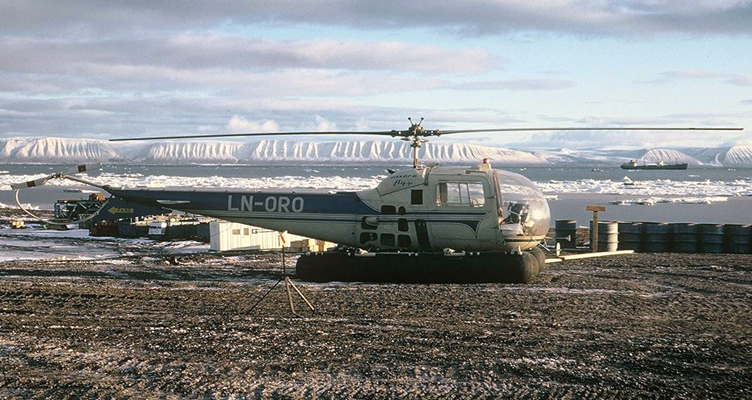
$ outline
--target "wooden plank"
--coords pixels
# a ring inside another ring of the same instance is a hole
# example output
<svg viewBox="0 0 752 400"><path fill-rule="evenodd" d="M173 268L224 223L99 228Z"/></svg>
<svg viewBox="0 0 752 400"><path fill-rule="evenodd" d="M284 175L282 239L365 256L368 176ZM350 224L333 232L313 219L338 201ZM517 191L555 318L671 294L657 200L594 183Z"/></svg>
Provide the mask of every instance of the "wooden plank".
<svg viewBox="0 0 752 400"><path fill-rule="evenodd" d="M564 261L560 258L547 258L545 261L546 264L556 263Z"/></svg>
<svg viewBox="0 0 752 400"><path fill-rule="evenodd" d="M635 250L616 250L618 251L604 252L600 252L579 254L567 255L561 255L560 258L566 261L587 258L600 257L620 255L633 254Z"/></svg>
<svg viewBox="0 0 752 400"><path fill-rule="evenodd" d="M587 211L604 211L606 210L605 206L599 206L590 205L586 206L586 208Z"/></svg>

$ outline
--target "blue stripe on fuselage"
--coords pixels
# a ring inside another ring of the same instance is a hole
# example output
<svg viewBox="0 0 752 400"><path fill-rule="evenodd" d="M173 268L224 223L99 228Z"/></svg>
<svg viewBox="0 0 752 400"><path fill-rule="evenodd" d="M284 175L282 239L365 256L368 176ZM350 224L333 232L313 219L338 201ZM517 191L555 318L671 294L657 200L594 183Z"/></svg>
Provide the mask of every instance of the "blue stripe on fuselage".
<svg viewBox="0 0 752 400"><path fill-rule="evenodd" d="M378 214L377 210L365 204L356 192L316 193L268 192L219 191L122 189L107 188L106 190L117 197L136 202L179 210L188 209L199 211L226 211L282 213L288 213L292 214L303 213L346 214L367 215Z"/></svg>
<svg viewBox="0 0 752 400"><path fill-rule="evenodd" d="M267 192L256 191L250 192L237 191L183 190L116 189L109 188L105 189L116 197L139 203L200 214L217 216L218 211L226 216L228 211L235 217L244 217L242 213L249 213L248 217L260 220L297 220L314 221L322 223L333 222L342 222L342 220L328 218L324 215L346 215L354 217L348 222L357 223L363 215L382 215L385 221L395 222L398 218L406 218L411 222L417 217L423 218L429 223L456 223L464 225L476 232L481 219L472 218L484 216L486 212L479 211L463 212L450 211L438 212L411 212L406 215L382 214L363 202L356 192L317 193ZM323 214L319 217L311 218L311 214Z"/></svg>

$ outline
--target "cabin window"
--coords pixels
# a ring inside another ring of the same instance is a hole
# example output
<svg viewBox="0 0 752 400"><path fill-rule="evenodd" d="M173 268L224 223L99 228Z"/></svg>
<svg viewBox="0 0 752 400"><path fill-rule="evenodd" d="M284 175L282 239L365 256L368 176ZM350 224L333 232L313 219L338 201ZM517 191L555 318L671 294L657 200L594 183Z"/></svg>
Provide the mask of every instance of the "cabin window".
<svg viewBox="0 0 752 400"><path fill-rule="evenodd" d="M411 247L411 237L408 235L398 235L398 247L403 248L407 248Z"/></svg>
<svg viewBox="0 0 752 400"><path fill-rule="evenodd" d="M402 232L405 232L409 230L409 227L407 219L403 218L400 218L398 221L398 230Z"/></svg>
<svg viewBox="0 0 752 400"><path fill-rule="evenodd" d="M361 232L359 240L361 244L364 244L370 241L374 241L378 238L376 233L368 232Z"/></svg>
<svg viewBox="0 0 752 400"><path fill-rule="evenodd" d="M395 235L393 234L388 234L384 233L386 234L381 234L380 241L381 244L387 246L394 246L395 244Z"/></svg>
<svg viewBox="0 0 752 400"><path fill-rule="evenodd" d="M381 209L381 213L386 214L396 214L396 207L392 205L382 205Z"/></svg>
<svg viewBox="0 0 752 400"><path fill-rule="evenodd" d="M478 207L483 207L485 203L485 198L483 184L479 182L440 182L437 186L437 205L456 205Z"/></svg>
<svg viewBox="0 0 752 400"><path fill-rule="evenodd" d="M243 228L243 234L246 236L250 235L250 228Z"/></svg>
<svg viewBox="0 0 752 400"><path fill-rule="evenodd" d="M411 190L411 204L414 205L422 205L423 203L423 191L422 189L420 190Z"/></svg>
<svg viewBox="0 0 752 400"><path fill-rule="evenodd" d="M232 234L235 235L240 235L241 230L239 229L232 229Z"/></svg>

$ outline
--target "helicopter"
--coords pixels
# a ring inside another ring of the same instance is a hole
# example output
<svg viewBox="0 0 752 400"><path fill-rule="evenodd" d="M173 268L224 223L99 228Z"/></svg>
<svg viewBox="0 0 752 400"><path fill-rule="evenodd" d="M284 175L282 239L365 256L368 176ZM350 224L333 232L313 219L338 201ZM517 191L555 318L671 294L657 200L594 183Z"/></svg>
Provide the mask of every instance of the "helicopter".
<svg viewBox="0 0 752 400"><path fill-rule="evenodd" d="M451 130L429 130L422 127L423 117L416 123L409 118L410 126L405 130L358 132L305 132L192 135L115 139L110 141L184 139L247 136L336 134L392 136L411 142L413 153L412 168L389 172L388 176L374 188L358 191L302 190L149 189L123 188L89 182L72 175L91 169L85 166L25 183L12 185L14 189L38 186L53 178L65 178L97 187L122 200L266 228L338 243L341 251L303 254L297 260L296 271L299 278L306 281L437 282L530 282L545 266L545 256L539 246L549 231L551 215L545 196L530 180L520 174L492 168L490 161L485 159L470 167L444 167L420 164L417 153L427 137L461 133L560 130L700 130L695 128L518 128ZM709 130L737 130L741 128L705 128Z"/></svg>

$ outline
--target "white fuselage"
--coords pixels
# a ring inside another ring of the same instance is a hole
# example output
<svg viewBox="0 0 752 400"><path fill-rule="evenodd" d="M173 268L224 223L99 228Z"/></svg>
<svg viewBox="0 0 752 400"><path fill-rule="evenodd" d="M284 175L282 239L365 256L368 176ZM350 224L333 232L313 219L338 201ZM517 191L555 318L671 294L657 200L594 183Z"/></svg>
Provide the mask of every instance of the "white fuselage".
<svg viewBox="0 0 752 400"><path fill-rule="evenodd" d="M147 190L106 188L111 193L126 200L168 208L310 237L364 249L434 251L448 248L471 251L498 251L525 250L538 244L548 231L549 218L548 207L540 193L523 177L508 172L491 170L486 163L477 168L416 168L393 173L373 189L354 192L287 191ZM524 204L524 214L517 215L513 204Z"/></svg>

